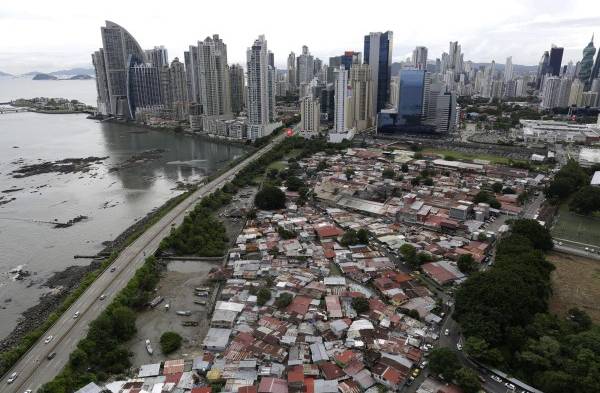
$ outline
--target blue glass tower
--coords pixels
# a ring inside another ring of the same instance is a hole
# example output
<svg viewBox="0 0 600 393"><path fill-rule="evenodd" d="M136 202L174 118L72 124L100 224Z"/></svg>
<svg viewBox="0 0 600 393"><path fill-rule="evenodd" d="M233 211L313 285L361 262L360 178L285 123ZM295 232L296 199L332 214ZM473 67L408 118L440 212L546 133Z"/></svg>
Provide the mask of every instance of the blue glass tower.
<svg viewBox="0 0 600 393"><path fill-rule="evenodd" d="M373 99L375 114L384 109L389 99L389 95L391 76L391 68L393 41L393 34L390 30L384 33L371 33L364 37L364 63L371 65L371 71L373 87Z"/></svg>

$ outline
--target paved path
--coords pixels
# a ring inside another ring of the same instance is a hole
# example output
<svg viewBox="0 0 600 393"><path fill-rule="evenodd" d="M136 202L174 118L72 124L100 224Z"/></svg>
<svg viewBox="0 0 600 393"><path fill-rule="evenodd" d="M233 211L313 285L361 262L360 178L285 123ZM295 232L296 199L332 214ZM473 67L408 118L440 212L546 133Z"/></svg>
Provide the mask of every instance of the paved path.
<svg viewBox="0 0 600 393"><path fill-rule="evenodd" d="M147 230L130 245L123 250L111 266L117 268L113 273L107 268L95 281L43 336L0 381L0 391L4 393L21 393L29 389L35 391L55 376L63 369L76 345L86 334L90 322L95 320L121 289L125 287L136 271L143 264L145 257L154 254L162 239L168 235L173 225L177 226L200 199L218 189L233 178L244 167L270 150L286 136L282 133L267 145L248 158L210 182L204 185L170 211L161 219ZM18 378L11 384L7 384L7 377L14 372L18 372ZM49 343L44 345L44 339L51 334L55 338ZM56 351L56 356L49 361L46 356ZM98 298L103 294L107 295L103 301ZM79 316L74 318L75 312L79 312Z"/></svg>

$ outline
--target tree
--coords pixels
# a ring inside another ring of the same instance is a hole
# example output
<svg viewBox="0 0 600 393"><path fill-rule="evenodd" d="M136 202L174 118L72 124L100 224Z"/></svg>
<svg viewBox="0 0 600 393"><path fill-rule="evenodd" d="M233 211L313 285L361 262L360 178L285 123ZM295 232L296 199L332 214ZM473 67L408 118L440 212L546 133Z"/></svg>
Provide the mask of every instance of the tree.
<svg viewBox="0 0 600 393"><path fill-rule="evenodd" d="M478 235L477 240L481 242L486 241L487 241L488 238L486 233L484 232L480 232Z"/></svg>
<svg viewBox="0 0 600 393"><path fill-rule="evenodd" d="M422 251L418 253L417 252L416 259L419 266L429 262L433 261L433 258L431 254L427 252Z"/></svg>
<svg viewBox="0 0 600 393"><path fill-rule="evenodd" d="M415 265L416 259L416 251L415 247L410 244L406 243L399 248L400 253L404 259L405 260L412 266Z"/></svg>
<svg viewBox="0 0 600 393"><path fill-rule="evenodd" d="M456 371L454 377L458 386L462 389L464 393L475 393L479 392L481 388L481 384L475 371L471 369L466 367L462 367Z"/></svg>
<svg viewBox="0 0 600 393"><path fill-rule="evenodd" d="M499 193L501 192L503 188L503 184L499 182L496 182L492 184L491 188L494 193Z"/></svg>
<svg viewBox="0 0 600 393"><path fill-rule="evenodd" d="M409 170L408 164L407 163L403 163L401 166L401 171L405 173L407 173Z"/></svg>
<svg viewBox="0 0 600 393"><path fill-rule="evenodd" d="M460 364L456 353L448 348L444 347L440 347L432 350L429 356L429 365L431 369L436 375L441 374L447 380L452 380L456 372L460 367Z"/></svg>
<svg viewBox="0 0 600 393"><path fill-rule="evenodd" d="M578 308L572 308L568 310L568 318L573 325L575 330L578 332L584 331L590 329L592 326L592 321L590 317L587 313L583 311Z"/></svg>
<svg viewBox="0 0 600 393"><path fill-rule="evenodd" d="M357 239L360 244L365 244L366 246L369 242L369 234L367 230L363 228L362 228L357 231Z"/></svg>
<svg viewBox="0 0 600 393"><path fill-rule="evenodd" d="M420 177L418 176L412 179L411 180L411 185L416 186L418 186L420 183Z"/></svg>
<svg viewBox="0 0 600 393"><path fill-rule="evenodd" d="M267 288L263 287L261 288L260 288L257 294L257 305L262 306L268 302L271 298L271 291Z"/></svg>
<svg viewBox="0 0 600 393"><path fill-rule="evenodd" d="M282 309L290 305L293 299L293 298L292 294L285 292L283 293L282 293L276 298L275 302L275 306L280 309Z"/></svg>
<svg viewBox="0 0 600 393"><path fill-rule="evenodd" d="M470 254L462 254L458 259L457 264L458 268L462 273L466 274L470 274L477 270L477 264L473 258L474 257Z"/></svg>
<svg viewBox="0 0 600 393"><path fill-rule="evenodd" d="M395 171L391 168L385 168L382 173L382 177L384 178L393 179L395 176Z"/></svg>
<svg viewBox="0 0 600 393"><path fill-rule="evenodd" d="M534 248L544 251L550 251L553 247L552 237L548 229L542 226L538 221L531 219L519 219L511 222L511 232L514 234L518 234L523 236L530 240Z"/></svg>
<svg viewBox="0 0 600 393"><path fill-rule="evenodd" d="M351 179L354 175L355 173L354 169L349 167L350 168L346 168L345 173L347 179Z"/></svg>
<svg viewBox="0 0 600 393"><path fill-rule="evenodd" d="M299 191L299 189L305 186L305 185L304 181L299 178L295 176L289 176L286 181L286 187L291 191Z"/></svg>
<svg viewBox="0 0 600 393"><path fill-rule="evenodd" d="M167 331L161 335L160 340L161 351L165 354L169 354L175 351L181 347L182 338L177 332Z"/></svg>
<svg viewBox="0 0 600 393"><path fill-rule="evenodd" d="M123 306L118 306L112 310L111 314L112 328L113 335L124 341L132 338L137 331L135 324L136 316L133 310L127 307Z"/></svg>
<svg viewBox="0 0 600 393"><path fill-rule="evenodd" d="M369 300L363 297L354 297L352 301L352 308L359 314L361 314L366 312L370 309Z"/></svg>
<svg viewBox="0 0 600 393"><path fill-rule="evenodd" d="M586 186L579 189L573 196L569 204L570 210L580 214L588 215L596 211L600 210L600 188L592 186Z"/></svg>
<svg viewBox="0 0 600 393"><path fill-rule="evenodd" d="M424 185L429 186L433 186L434 183L432 178L428 177L424 179Z"/></svg>
<svg viewBox="0 0 600 393"><path fill-rule="evenodd" d="M268 185L266 185L256 194L255 199L255 204L259 209L266 210L270 210L281 209L285 207L286 196L279 188Z"/></svg>
<svg viewBox="0 0 600 393"><path fill-rule="evenodd" d="M326 161L324 160L320 160L318 164L316 169L318 173L319 172L324 171L328 166Z"/></svg>
<svg viewBox="0 0 600 393"><path fill-rule="evenodd" d="M503 188L501 192L503 193L501 194L516 194L515 190L513 188L509 187L504 187L506 188Z"/></svg>
<svg viewBox="0 0 600 393"><path fill-rule="evenodd" d="M340 242L343 246L347 247L348 246L357 244L359 241L357 232L353 229L349 229L344 233Z"/></svg>

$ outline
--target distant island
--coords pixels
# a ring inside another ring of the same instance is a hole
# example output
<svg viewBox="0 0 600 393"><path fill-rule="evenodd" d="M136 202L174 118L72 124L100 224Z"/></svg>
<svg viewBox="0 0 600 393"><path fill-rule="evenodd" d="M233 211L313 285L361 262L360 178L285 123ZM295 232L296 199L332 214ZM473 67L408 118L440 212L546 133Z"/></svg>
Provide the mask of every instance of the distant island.
<svg viewBox="0 0 600 393"><path fill-rule="evenodd" d="M59 79L55 76L47 74L41 73L37 74L31 79L36 80L56 80Z"/></svg>
<svg viewBox="0 0 600 393"><path fill-rule="evenodd" d="M93 79L93 77L89 75L85 74L81 74L73 76L67 79L71 80L86 80Z"/></svg>
<svg viewBox="0 0 600 393"><path fill-rule="evenodd" d="M39 97L27 99L22 98L11 101L10 106L25 108L29 111L48 114L59 114L82 113L94 114L96 108L74 99L58 98Z"/></svg>

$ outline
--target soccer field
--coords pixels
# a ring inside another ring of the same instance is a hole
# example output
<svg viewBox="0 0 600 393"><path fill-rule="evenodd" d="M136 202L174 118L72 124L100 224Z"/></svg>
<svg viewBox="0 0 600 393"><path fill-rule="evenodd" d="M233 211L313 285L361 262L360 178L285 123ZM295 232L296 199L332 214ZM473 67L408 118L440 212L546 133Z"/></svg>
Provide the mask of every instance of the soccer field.
<svg viewBox="0 0 600 393"><path fill-rule="evenodd" d="M582 216L569 211L568 205L565 203L560 206L558 214L558 218L556 223L551 230L552 236L559 239L566 239L574 242L583 243L600 247L600 218L589 216Z"/></svg>

